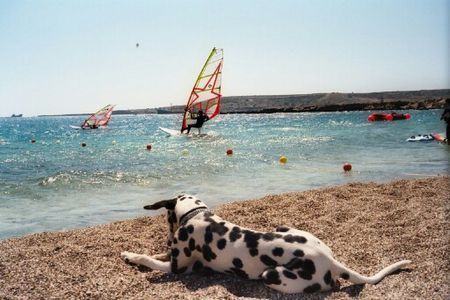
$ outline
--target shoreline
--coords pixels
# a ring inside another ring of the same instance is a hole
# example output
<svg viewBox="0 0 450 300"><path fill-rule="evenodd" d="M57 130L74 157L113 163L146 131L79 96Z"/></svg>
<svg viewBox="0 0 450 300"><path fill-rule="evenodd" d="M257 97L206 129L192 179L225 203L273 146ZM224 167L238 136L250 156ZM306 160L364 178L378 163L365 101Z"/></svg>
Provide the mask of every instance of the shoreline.
<svg viewBox="0 0 450 300"><path fill-rule="evenodd" d="M403 259L409 259L413 262L409 269L387 277L377 285L357 286L340 279L340 288L328 293L285 295L265 287L262 282L245 280L230 275L214 274L209 276L195 275L171 275L124 263L119 255L122 250L152 255L165 251L167 226L162 215L120 221L92 227L61 232L45 232L0 241L0 298L40 298L115 299L119 298L136 299L190 299L194 298L223 299L251 298L306 299L348 299L354 297L365 299L403 299L422 298L445 299L449 297L450 249L450 223L449 219L450 205L447 199L450 192L449 176L438 176L429 178L396 180L386 183L354 183L305 191L266 196L259 199L228 203L215 208L214 212L225 219L245 227L269 232L279 225L286 225L311 232L325 242L332 250L338 260L361 274L372 275L390 263Z"/></svg>

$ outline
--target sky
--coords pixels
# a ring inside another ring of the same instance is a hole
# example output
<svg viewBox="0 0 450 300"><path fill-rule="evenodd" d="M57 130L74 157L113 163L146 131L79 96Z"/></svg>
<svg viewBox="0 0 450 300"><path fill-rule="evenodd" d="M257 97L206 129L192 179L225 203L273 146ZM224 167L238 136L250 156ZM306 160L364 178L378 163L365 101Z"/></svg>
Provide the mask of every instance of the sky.
<svg viewBox="0 0 450 300"><path fill-rule="evenodd" d="M116 109L150 108L173 105L181 105L186 102L195 80L212 47L224 48L224 60L222 90L224 96L299 94L330 92L367 92L450 88L450 0L308 0L225 0L183 0L64 0L0 0L0 116L22 113L26 116L92 112L109 103L116 104Z"/></svg>

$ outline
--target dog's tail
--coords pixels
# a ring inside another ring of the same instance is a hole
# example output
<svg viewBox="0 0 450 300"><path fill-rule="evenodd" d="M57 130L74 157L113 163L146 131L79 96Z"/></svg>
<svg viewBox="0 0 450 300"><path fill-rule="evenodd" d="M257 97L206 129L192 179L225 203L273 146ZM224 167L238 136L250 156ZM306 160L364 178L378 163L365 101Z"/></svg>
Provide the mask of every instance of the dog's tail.
<svg viewBox="0 0 450 300"><path fill-rule="evenodd" d="M364 276L350 269L341 263L334 259L334 266L332 267L332 271L333 275L336 275L344 279L356 284L362 284L367 283L372 284L376 284L380 281L386 276L394 272L411 263L411 260L403 260L395 263L386 267L373 276L369 277Z"/></svg>

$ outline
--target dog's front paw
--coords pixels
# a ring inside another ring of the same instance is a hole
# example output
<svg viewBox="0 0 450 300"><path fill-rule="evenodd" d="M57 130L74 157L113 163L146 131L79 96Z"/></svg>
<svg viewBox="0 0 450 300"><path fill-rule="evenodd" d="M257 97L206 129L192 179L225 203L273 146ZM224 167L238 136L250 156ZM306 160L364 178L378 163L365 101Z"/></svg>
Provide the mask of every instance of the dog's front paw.
<svg viewBox="0 0 450 300"><path fill-rule="evenodd" d="M121 258L127 262L127 263L131 263L136 264L137 260L139 255L135 253L125 251L121 253Z"/></svg>

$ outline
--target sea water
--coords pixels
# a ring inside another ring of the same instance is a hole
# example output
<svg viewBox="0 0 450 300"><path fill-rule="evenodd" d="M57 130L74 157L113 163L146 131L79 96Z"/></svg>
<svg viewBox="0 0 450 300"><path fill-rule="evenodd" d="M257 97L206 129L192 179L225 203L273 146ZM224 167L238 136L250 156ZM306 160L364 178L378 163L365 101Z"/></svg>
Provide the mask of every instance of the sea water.
<svg viewBox="0 0 450 300"><path fill-rule="evenodd" d="M435 142L405 142L412 135L445 132L445 123L439 120L442 110L409 111L413 117L409 120L368 123L367 118L369 112L258 114L221 115L206 124L202 135L169 137L157 127L180 128L180 115L160 115L114 116L107 129L89 130L76 130L68 126L82 123L83 117L0 118L0 240L36 232L72 229L157 213L142 210L143 206L162 199L168 199L182 192L195 194L212 207L226 202L256 198L269 194L296 191L357 181L369 181L384 182L393 179L423 177L449 173L449 146ZM351 172L345 173L341 167L347 161L354 167ZM279 159L283 154L289 161L281 165ZM233 155L226 155L227 149L233 149ZM149 152L147 145L153 146Z"/></svg>

